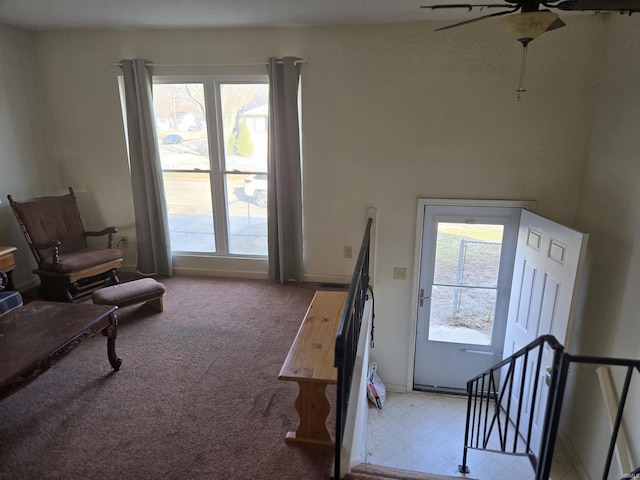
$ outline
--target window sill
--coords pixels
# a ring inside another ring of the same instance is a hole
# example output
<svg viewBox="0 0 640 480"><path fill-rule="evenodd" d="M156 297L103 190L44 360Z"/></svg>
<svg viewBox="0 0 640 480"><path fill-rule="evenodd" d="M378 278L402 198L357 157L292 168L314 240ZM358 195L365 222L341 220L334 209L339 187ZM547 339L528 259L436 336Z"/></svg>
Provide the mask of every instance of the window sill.
<svg viewBox="0 0 640 480"><path fill-rule="evenodd" d="M268 270L268 259L264 257L220 256L202 254L186 253L175 253L172 255L174 273L180 275L195 275L228 277L245 278L267 278Z"/></svg>

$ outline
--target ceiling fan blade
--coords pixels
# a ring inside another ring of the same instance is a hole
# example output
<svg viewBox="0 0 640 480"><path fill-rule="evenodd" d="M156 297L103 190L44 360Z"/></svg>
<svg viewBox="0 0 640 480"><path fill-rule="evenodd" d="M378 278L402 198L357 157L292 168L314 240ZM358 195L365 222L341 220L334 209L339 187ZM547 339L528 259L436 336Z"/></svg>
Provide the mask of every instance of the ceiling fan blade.
<svg viewBox="0 0 640 480"><path fill-rule="evenodd" d="M486 19L490 18L509 14L517 11L520 7L515 8L507 11L499 12L483 16L473 19L442 27L433 31L440 31L457 27L465 25Z"/></svg>
<svg viewBox="0 0 640 480"><path fill-rule="evenodd" d="M464 8L470 11L474 8L513 8L514 5L504 4L443 4L427 6L420 6L420 8L427 9L437 10L442 9L447 9Z"/></svg>
<svg viewBox="0 0 640 480"><path fill-rule="evenodd" d="M637 0L565 0L555 5L555 8L567 11L599 11L636 12L640 12L640 2Z"/></svg>

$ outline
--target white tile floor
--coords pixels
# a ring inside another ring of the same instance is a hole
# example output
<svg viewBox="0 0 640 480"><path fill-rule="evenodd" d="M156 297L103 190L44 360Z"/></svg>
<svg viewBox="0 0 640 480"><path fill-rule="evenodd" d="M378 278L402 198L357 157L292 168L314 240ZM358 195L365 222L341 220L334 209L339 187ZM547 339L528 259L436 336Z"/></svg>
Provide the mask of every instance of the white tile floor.
<svg viewBox="0 0 640 480"><path fill-rule="evenodd" d="M467 397L417 392L403 394L388 392L382 411L370 406L368 417L366 444L366 463L410 470L455 476L465 478L457 469L462 459ZM481 480L526 480L535 478L528 458L469 450L467 460L470 472L466 477ZM581 480L561 442L557 442L551 478L555 480Z"/></svg>

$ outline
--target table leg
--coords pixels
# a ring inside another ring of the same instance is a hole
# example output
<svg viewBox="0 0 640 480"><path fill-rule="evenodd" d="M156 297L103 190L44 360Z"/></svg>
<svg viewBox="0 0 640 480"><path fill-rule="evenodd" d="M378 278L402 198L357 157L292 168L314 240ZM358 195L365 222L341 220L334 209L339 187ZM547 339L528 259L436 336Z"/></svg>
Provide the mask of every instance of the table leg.
<svg viewBox="0 0 640 480"><path fill-rule="evenodd" d="M307 443L330 446L332 447L335 445L327 428L326 423L331 407L330 403L326 395L326 385L323 383L298 381L299 389L299 394L295 402L295 406L299 416L300 422L299 426L295 432L288 432L284 442L291 443Z"/></svg>
<svg viewBox="0 0 640 480"><path fill-rule="evenodd" d="M121 358L117 356L115 349L115 342L117 334L117 319L116 314L112 313L109 318L110 324L105 330L105 334L107 337L107 350L109 361L114 370L117 371L119 370L122 362Z"/></svg>
<svg viewBox="0 0 640 480"><path fill-rule="evenodd" d="M8 279L7 290L17 290L13 278L13 269L11 270L6 272Z"/></svg>

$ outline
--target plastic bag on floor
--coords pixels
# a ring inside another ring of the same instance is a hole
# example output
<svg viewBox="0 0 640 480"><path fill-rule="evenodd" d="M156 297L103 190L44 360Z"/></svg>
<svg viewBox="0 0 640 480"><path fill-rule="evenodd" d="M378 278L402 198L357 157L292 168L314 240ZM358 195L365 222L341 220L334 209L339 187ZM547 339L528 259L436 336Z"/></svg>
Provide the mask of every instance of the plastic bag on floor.
<svg viewBox="0 0 640 480"><path fill-rule="evenodd" d="M377 374L377 362L372 362L369 367L368 376L367 394L368 398L378 409L382 409L386 398L386 388L385 386Z"/></svg>

